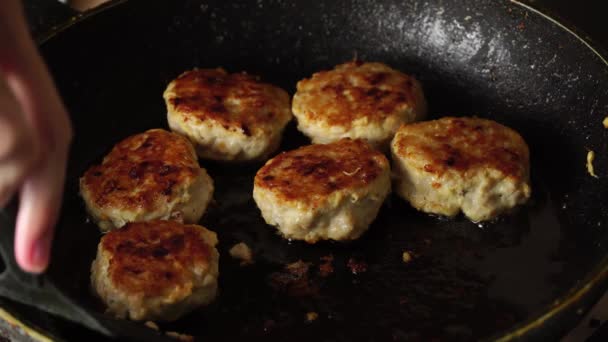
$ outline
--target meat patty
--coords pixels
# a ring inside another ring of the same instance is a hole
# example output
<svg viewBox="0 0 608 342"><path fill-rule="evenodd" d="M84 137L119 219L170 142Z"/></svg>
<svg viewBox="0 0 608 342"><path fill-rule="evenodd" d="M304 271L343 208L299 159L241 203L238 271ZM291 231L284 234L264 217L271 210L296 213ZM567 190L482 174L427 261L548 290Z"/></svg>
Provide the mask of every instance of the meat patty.
<svg viewBox="0 0 608 342"><path fill-rule="evenodd" d="M461 211L474 222L489 220L515 206L526 202L531 193L529 178L529 152L527 144L517 132L493 121L479 118L461 118L447 117L437 120L404 125L398 131L392 143L393 168L397 178L396 191L416 208L425 212L449 216L457 215Z"/></svg>
<svg viewBox="0 0 608 342"><path fill-rule="evenodd" d="M390 141L401 124L421 119L426 115L426 104L420 83L414 78L380 63L350 62L336 66L333 70L315 73L312 77L298 82L297 91L293 99L292 110L298 122L298 129L311 138L313 143L326 143L336 141L344 137L365 139L374 146L388 149Z"/></svg>
<svg viewBox="0 0 608 342"><path fill-rule="evenodd" d="M127 138L117 144L99 166L95 165L88 169L80 180L80 191L88 211L94 220L103 231L119 228L128 222L142 221L156 219L171 219L188 223L197 223L204 213L213 195L213 181L204 169L199 166L194 148L188 140L180 135L159 129L154 129Z"/></svg>
<svg viewBox="0 0 608 342"><path fill-rule="evenodd" d="M362 140L343 139L333 143L307 146L281 154L267 162L255 175L253 196L266 222L276 227L283 236L289 239L305 240L310 243L325 239L340 240L352 240L358 238L368 227L375 218L385 198L390 191L390 168L387 158Z"/></svg>
<svg viewBox="0 0 608 342"><path fill-rule="evenodd" d="M260 82L258 78L245 73L228 74L224 69L201 69L185 72L169 84L164 94L169 125L172 130L187 137L193 142L200 157L217 160L233 160L238 161L264 159L278 148L284 128L291 119L290 102L289 95L283 90L270 84Z"/></svg>
<svg viewBox="0 0 608 342"><path fill-rule="evenodd" d="M219 255L215 247L218 241L215 233L197 225L186 225L172 221L148 221L127 224L123 229L115 230L103 236L98 246L97 256L91 267L91 278L93 289L106 305L108 312L119 318L128 318L134 320L171 321L200 306L210 303L215 297L217 292L218 266Z"/></svg>

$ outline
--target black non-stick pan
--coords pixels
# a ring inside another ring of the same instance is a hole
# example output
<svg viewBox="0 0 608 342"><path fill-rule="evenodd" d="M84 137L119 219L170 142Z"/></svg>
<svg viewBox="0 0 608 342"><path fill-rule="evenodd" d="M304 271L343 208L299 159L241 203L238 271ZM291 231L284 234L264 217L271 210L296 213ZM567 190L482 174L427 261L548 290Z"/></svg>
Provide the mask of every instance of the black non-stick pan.
<svg viewBox="0 0 608 342"><path fill-rule="evenodd" d="M165 338L141 324L108 319L89 290L89 270L101 233L87 219L78 191L78 177L123 137L155 127L167 127L162 92L170 80L191 67L223 67L230 71L248 71L293 93L297 80L351 59L384 62L419 78L425 89L432 119L450 114L492 118L519 131L530 145L533 195L528 205L492 223L474 224L464 218L444 219L420 213L395 196L389 198L369 231L357 242L308 244L283 240L264 222L251 197L253 177L260 164L230 165L200 160L216 183L215 203L201 222L219 235L221 293L213 305L160 328L192 335L204 341L250 338L274 341L385 341L480 340L554 340L568 331L606 288L608 233L608 212L604 204L608 188L608 133L601 122L608 113L608 66L601 56L561 25L516 2L488 0L331 1L243 0L225 1L135 0L115 3L74 23L40 45L70 112L76 133L70 160L64 203L50 271L40 280L18 276L11 261L0 281L3 294L18 301L36 297L34 304L80 323L73 326L55 318L39 319L38 324L57 337L69 339L91 327L102 334L145 340ZM310 263L309 271L296 291L273 283L286 264L300 260ZM254 251L255 265L242 267L226 253L231 245L244 240ZM285 133L282 151L309 143L291 124ZM328 278L318 275L323 256L333 255L334 272ZM588 150L596 151L595 169L600 178L591 177L585 166ZM11 228L11 211L2 218L2 235ZM9 303L17 314L26 315L32 311ZM401 261L404 250L415 256L409 264ZM316 312L319 318L309 323L307 312ZM348 263L363 265L355 275Z"/></svg>

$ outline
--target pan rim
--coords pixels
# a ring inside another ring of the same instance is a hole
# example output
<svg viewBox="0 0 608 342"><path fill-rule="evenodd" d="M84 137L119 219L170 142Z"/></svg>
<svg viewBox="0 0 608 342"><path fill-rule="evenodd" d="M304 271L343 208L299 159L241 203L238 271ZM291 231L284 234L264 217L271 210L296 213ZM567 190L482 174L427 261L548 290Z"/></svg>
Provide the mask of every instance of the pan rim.
<svg viewBox="0 0 608 342"><path fill-rule="evenodd" d="M605 256L601 262L581 280L579 284L573 286L563 295L555 299L553 303L546 306L532 317L490 337L489 339L502 342L515 340L538 328L546 322L567 311L574 308L579 299L592 295L591 291L598 291L593 301L594 305L601 294L602 296L608 287L608 256ZM538 9L519 0L506 0L505 2L518 6L551 23L577 39L587 48L608 68L608 58L602 54L605 50L595 47L596 43L580 35L580 30L569 24L565 24ZM64 24L57 26L37 40L38 47L42 47L56 36L81 22L109 9L127 2L129 0L112 0L102 5L86 11L72 18ZM590 308L579 308L576 312L582 320L584 313L588 311ZM40 332L47 336L49 332ZM25 321L25 325L30 326Z"/></svg>
<svg viewBox="0 0 608 342"><path fill-rule="evenodd" d="M579 29L563 23L559 20L555 18L551 15L544 13L543 11L523 2L520 0L508 0L508 1L525 9L532 12L537 15L544 19L549 21L576 38L595 54L608 68L608 57L604 57L607 51L602 48L597 47L595 42L587 38L582 37L582 31Z"/></svg>
<svg viewBox="0 0 608 342"><path fill-rule="evenodd" d="M577 301L585 296L592 290L600 290L596 296L597 298L591 302L595 305L600 296L604 294L608 288L608 256L605 256L595 269L588 273L582 280L579 285L572 286L565 294L558 298L551 304L545 307L544 313L537 314L533 317L501 333L496 334L492 339L498 342L512 341L537 328L547 321L568 310L573 308ZM538 9L519 0L509 0L510 3L521 7L527 10L543 19L548 21L575 38L593 53L608 69L608 60L593 43L584 38L579 34L580 30L565 24ZM578 309L576 313L582 319L591 307L582 309Z"/></svg>

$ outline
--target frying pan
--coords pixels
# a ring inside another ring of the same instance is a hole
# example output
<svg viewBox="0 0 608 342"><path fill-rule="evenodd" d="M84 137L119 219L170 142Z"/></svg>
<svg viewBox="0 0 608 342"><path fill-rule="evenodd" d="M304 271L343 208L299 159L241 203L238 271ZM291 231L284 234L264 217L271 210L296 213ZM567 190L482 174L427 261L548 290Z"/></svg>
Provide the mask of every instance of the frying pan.
<svg viewBox="0 0 608 342"><path fill-rule="evenodd" d="M216 182L215 202L201 222L219 235L221 293L213 305L195 312L172 324L161 324L161 329L191 334L202 340L233 340L244 337L271 340L371 341L404 340L555 340L567 332L607 288L608 211L602 207L607 191L606 133L601 121L608 113L608 66L603 58L570 31L532 9L516 2L487 0L423 0L257 1L132 0L115 2L76 21L40 45L71 115L76 133L69 165L64 201L49 272L41 278L20 273L11 255L14 206L0 216L4 272L0 277L0 293L14 301L2 301L14 314L32 317L34 310L17 302L29 304L77 323L69 323L53 316L39 317L36 323L52 337L70 339L78 334L140 340L167 340L161 334L133 322L112 320L89 292L89 269L101 234L87 219L78 191L78 178L88 166L99 161L118 140L153 127L167 127L161 93L168 82L183 71L195 67L223 67L231 71L246 70L293 93L297 80L351 59L380 61L416 76L423 84L430 107L430 116L463 115L491 118L520 131L530 146L533 195L529 204L494 222L476 225L461 217L447 220L420 213L395 196L388 199L369 231L357 242L307 244L282 240L262 219L251 197L252 181L259 164L230 165L200 161ZM301 259L311 265L300 292L278 287L272 281L288 264ZM255 265L242 267L228 256L229 247L243 240L254 250ZM291 125L287 128L281 150L291 149L309 142ZM585 162L588 149L596 151L597 180L586 173ZM333 255L334 273L322 278L317 269L326 255ZM356 275L347 266L351 260L367 267ZM407 250L415 257L405 265L400 257ZM306 312L318 312L316 321L306 321Z"/></svg>

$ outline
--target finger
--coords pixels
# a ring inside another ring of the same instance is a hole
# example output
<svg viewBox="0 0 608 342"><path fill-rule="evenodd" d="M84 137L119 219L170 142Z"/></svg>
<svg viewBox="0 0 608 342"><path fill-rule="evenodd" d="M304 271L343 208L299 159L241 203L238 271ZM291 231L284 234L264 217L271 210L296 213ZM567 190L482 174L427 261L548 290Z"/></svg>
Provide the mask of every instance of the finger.
<svg viewBox="0 0 608 342"><path fill-rule="evenodd" d="M7 16L4 21L11 38L16 43L7 49L0 49L0 71L4 72L6 83L16 100L35 139L39 141L40 159L33 172L27 174L20 189L20 202L15 235L15 256L18 263L24 270L36 273L42 272L48 265L53 229L61 201L61 195L63 188L67 150L71 136L71 129L68 117L45 65L29 35L22 15ZM15 11L19 10L18 1L12 1ZM0 42L2 37L2 20L0 20ZM10 18L17 18L11 22Z"/></svg>
<svg viewBox="0 0 608 342"><path fill-rule="evenodd" d="M48 266L54 227L61 201L65 174L65 168L69 142L71 138L71 130L66 112L58 97L54 87L47 76L15 78L13 82L9 82L20 104L29 117L31 126L41 143L41 162L37 165L38 169L28 175L22 185L20 193L20 203L15 234L15 258L20 267L27 272L42 273Z"/></svg>
<svg viewBox="0 0 608 342"><path fill-rule="evenodd" d="M48 266L54 229L60 207L63 189L66 158L66 152L50 156L48 164L31 174L24 182L20 194L20 205L17 220L15 235L15 258L20 267L27 272L42 273Z"/></svg>

